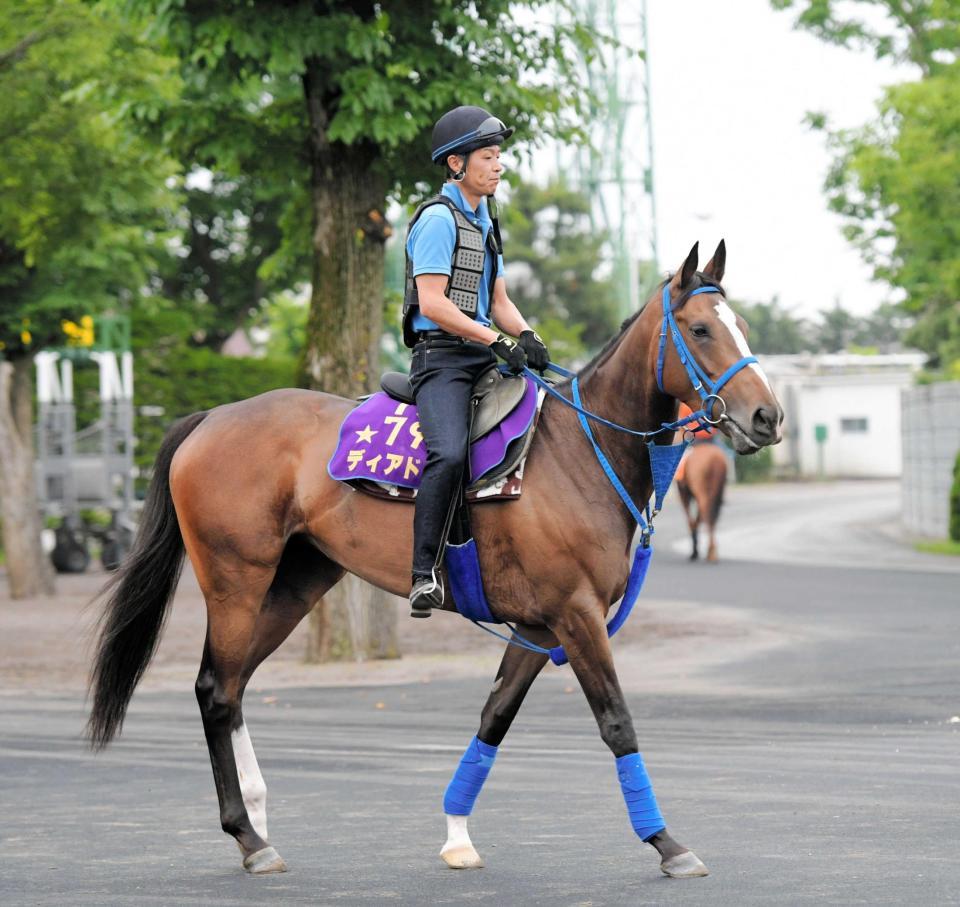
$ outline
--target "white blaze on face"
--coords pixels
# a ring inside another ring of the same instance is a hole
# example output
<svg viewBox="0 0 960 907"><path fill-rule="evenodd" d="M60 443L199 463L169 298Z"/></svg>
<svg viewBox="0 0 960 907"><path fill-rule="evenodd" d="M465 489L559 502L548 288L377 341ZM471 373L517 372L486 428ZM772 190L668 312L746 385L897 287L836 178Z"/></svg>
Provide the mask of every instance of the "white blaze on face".
<svg viewBox="0 0 960 907"><path fill-rule="evenodd" d="M244 724L230 735L244 804L253 827L257 834L266 841L267 837L266 804L266 786L262 777L246 725Z"/></svg>
<svg viewBox="0 0 960 907"><path fill-rule="evenodd" d="M752 355L749 346L745 337L737 324L735 313L721 297L714 305L719 319L727 328L730 332L741 357L747 357ZM772 394L772 389L766 376L759 364L752 363L748 366L757 373L767 388Z"/></svg>

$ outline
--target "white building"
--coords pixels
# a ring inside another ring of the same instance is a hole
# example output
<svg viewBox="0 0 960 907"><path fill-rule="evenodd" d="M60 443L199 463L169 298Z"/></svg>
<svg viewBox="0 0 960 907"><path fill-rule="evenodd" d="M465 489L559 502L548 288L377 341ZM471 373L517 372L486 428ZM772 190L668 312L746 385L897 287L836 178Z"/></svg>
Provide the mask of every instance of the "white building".
<svg viewBox="0 0 960 907"><path fill-rule="evenodd" d="M913 384L914 376L926 360L923 353L871 355L842 353L821 355L807 354L761 357L761 363L785 411L783 442L772 449L775 467L780 474L804 477L898 477L902 471L901 422L901 392Z"/></svg>

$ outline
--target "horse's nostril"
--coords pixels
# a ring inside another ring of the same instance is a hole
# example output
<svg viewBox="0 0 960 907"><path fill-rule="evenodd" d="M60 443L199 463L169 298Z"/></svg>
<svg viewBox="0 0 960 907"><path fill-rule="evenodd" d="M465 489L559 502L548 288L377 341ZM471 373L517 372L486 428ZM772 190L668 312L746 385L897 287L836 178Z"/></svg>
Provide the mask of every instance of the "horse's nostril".
<svg viewBox="0 0 960 907"><path fill-rule="evenodd" d="M752 421L754 431L759 434L771 437L775 435L778 424L778 418L779 414L774 408L761 406L755 411Z"/></svg>

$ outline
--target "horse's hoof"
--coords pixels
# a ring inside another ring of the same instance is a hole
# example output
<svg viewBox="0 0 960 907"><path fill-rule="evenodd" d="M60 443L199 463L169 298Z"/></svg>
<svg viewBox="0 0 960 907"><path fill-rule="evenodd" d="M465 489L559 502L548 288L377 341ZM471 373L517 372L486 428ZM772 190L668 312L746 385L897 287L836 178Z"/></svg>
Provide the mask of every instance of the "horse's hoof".
<svg viewBox="0 0 960 907"><path fill-rule="evenodd" d="M447 849L441 850L440 856L449 868L456 869L476 869L483 868L484 864L482 859L473 846L467 845L461 845Z"/></svg>
<svg viewBox="0 0 960 907"><path fill-rule="evenodd" d="M709 874L707 868L691 850L661 862L660 868L663 873L671 878L684 878L703 877Z"/></svg>
<svg viewBox="0 0 960 907"><path fill-rule="evenodd" d="M287 866L274 847L268 846L246 857L243 861L243 866L246 871L252 874L262 874L282 872L287 872Z"/></svg>

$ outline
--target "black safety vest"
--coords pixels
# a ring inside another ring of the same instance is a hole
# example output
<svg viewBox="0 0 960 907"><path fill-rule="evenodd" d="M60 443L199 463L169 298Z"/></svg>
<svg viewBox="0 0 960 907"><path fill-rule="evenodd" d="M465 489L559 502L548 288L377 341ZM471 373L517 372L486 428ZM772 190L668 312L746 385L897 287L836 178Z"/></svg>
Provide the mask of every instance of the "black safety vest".
<svg viewBox="0 0 960 907"><path fill-rule="evenodd" d="M446 286L445 295L464 313L475 319L479 306L479 289L483 276L485 253L482 229L475 226L450 199L442 195L438 195L420 204L408 225L407 236L425 209L433 205L444 204L453 215L456 231L456 238L451 261L451 274ZM417 335L412 326L413 318L419 308L418 292L413 273L414 264L407 251L405 293L402 314L403 336L405 345L412 348L417 341ZM496 257L502 250L500 245L498 224L494 218L493 226L488 233L487 248L494 257L490 275L489 298L492 306L494 286L497 272Z"/></svg>

